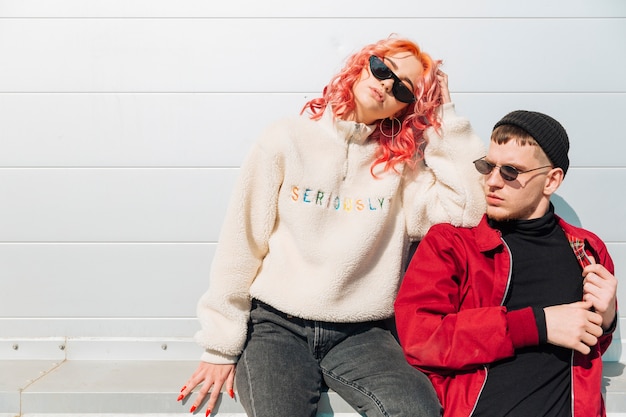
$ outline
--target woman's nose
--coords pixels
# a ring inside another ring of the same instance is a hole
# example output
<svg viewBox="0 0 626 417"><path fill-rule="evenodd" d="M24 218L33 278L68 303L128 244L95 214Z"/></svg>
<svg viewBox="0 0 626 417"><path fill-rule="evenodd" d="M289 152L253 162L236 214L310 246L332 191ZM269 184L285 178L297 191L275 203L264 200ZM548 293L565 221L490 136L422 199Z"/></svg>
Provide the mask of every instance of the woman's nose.
<svg viewBox="0 0 626 417"><path fill-rule="evenodd" d="M394 80L390 78L391 79L387 79L381 80L381 84L386 92L390 92L393 86Z"/></svg>

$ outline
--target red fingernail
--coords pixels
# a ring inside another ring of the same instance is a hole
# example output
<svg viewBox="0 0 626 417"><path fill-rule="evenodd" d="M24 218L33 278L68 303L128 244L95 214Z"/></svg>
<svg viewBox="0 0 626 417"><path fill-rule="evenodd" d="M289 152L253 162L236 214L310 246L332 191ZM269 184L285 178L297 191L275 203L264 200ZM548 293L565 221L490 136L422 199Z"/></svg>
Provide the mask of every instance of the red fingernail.
<svg viewBox="0 0 626 417"><path fill-rule="evenodd" d="M189 412L192 413L198 408L194 405L195 406L192 406Z"/></svg>
<svg viewBox="0 0 626 417"><path fill-rule="evenodd" d="M182 394L180 394L177 399L177 401L181 401L184 397L184 395Z"/></svg>
<svg viewBox="0 0 626 417"><path fill-rule="evenodd" d="M231 398L234 398L234 393L233 389L229 389L228 393Z"/></svg>
<svg viewBox="0 0 626 417"><path fill-rule="evenodd" d="M211 410L209 409L207 409L205 416L206 417L207 417L211 414Z"/></svg>
<svg viewBox="0 0 626 417"><path fill-rule="evenodd" d="M188 386L183 386L180 391L181 392L183 392L187 387Z"/></svg>

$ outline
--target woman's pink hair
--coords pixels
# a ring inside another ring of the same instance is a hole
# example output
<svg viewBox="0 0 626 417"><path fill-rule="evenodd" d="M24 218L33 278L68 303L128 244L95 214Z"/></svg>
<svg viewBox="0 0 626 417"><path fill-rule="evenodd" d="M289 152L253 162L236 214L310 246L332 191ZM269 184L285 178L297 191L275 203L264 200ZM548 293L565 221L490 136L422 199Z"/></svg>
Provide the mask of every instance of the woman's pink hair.
<svg viewBox="0 0 626 417"><path fill-rule="evenodd" d="M435 75L441 61L435 61L427 54L421 51L418 45L407 39L391 37L366 46L348 58L344 67L323 89L322 97L310 100L302 109L302 113L308 110L315 121L320 118L329 104L335 117L340 118L356 110L353 92L353 86L360 78L364 67L369 66L369 58L372 54L381 58L401 52L409 52L415 56L424 68L423 74L415 83L415 94L417 101L407 106L396 116L402 124L402 130L392 138L381 134L379 127L381 121L377 121L376 128L370 137L380 144L377 157L371 168L379 164L385 164L384 171L396 170L396 166L403 164L413 165L417 160L423 159L423 151L425 140L423 133L429 125L437 129L441 126L436 110L441 104L441 91Z"/></svg>

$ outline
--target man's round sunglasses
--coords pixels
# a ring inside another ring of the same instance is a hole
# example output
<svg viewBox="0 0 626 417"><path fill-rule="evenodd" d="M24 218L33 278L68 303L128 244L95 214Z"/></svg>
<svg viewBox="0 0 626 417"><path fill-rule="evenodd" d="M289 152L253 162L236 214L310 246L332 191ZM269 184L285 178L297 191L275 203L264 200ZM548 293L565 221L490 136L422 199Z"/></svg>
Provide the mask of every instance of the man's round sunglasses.
<svg viewBox="0 0 626 417"><path fill-rule="evenodd" d="M499 168L499 172L502 178L506 181L513 181L521 174L537 170L544 168L552 168L552 166L548 165L524 171L521 171L514 167L509 165L498 166L485 160L484 157L477 160L473 161L475 167L478 172L484 175L488 175L492 172L494 168Z"/></svg>
<svg viewBox="0 0 626 417"><path fill-rule="evenodd" d="M413 93L399 78L379 57L371 55L369 59L370 70L373 76L379 80L393 79L392 94L399 101L405 103L412 103L416 101L416 97Z"/></svg>

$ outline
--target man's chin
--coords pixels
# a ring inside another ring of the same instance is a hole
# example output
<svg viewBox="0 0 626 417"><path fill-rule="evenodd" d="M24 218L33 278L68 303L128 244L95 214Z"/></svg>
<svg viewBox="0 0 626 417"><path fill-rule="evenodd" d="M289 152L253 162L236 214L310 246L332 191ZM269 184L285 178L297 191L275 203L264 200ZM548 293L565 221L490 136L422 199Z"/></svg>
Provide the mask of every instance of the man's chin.
<svg viewBox="0 0 626 417"><path fill-rule="evenodd" d="M509 220L511 217L510 213L500 208L490 207L488 205L486 212L487 217L491 220L497 221L500 222Z"/></svg>

